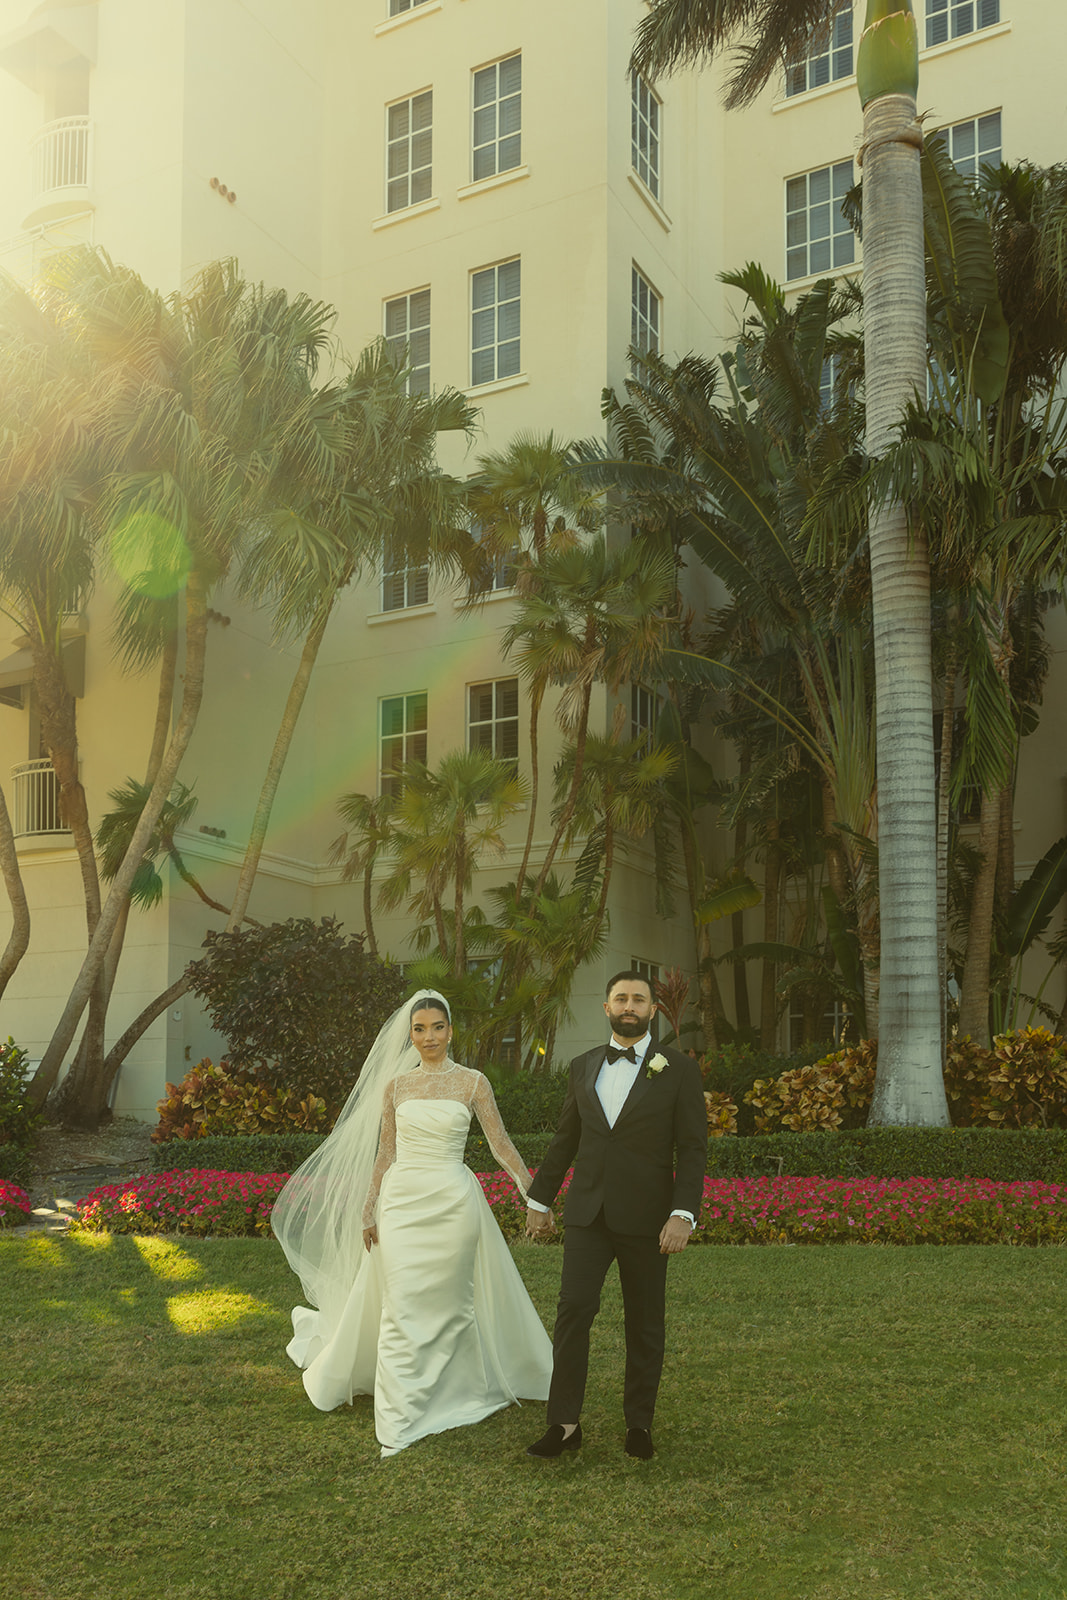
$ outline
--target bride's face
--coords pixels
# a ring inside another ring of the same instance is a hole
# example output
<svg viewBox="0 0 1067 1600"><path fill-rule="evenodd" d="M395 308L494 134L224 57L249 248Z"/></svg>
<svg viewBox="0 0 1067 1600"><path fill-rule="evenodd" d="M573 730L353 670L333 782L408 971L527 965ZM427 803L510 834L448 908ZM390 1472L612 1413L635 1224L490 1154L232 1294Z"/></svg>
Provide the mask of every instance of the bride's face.
<svg viewBox="0 0 1067 1600"><path fill-rule="evenodd" d="M437 1009L421 1009L413 1013L410 1030L411 1040L423 1061L429 1065L435 1065L445 1060L452 1033L447 1017Z"/></svg>

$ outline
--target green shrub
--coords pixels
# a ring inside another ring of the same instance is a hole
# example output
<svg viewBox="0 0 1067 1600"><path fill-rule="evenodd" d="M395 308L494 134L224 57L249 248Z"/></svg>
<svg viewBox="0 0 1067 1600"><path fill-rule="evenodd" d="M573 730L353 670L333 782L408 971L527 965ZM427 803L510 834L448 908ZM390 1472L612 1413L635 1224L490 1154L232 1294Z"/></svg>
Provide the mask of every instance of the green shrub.
<svg viewBox="0 0 1067 1600"><path fill-rule="evenodd" d="M11 1145L22 1147L32 1143L34 1135L43 1122L43 1114L29 1105L26 1093L26 1078L27 1052L19 1048L9 1035L6 1044L0 1044L0 1147Z"/></svg>
<svg viewBox="0 0 1067 1600"><path fill-rule="evenodd" d="M178 1140L155 1147L151 1164L156 1172L195 1169L239 1173L292 1173L322 1141L322 1134L295 1131L283 1133L222 1136L191 1140Z"/></svg>
<svg viewBox="0 0 1067 1600"><path fill-rule="evenodd" d="M749 1044L728 1042L706 1055L700 1063L704 1089L711 1094L722 1093L737 1107L737 1132L744 1136L756 1132L754 1107L744 1098L758 1079L777 1079L782 1073L808 1064L823 1057L833 1048L832 1042L820 1041L803 1047L787 1057L760 1050Z"/></svg>
<svg viewBox="0 0 1067 1600"><path fill-rule="evenodd" d="M873 1094L877 1055L877 1046L869 1040L835 1050L820 1060L805 1066L794 1066L773 1080L757 1079L744 1098L755 1110L756 1132L765 1133L780 1128L795 1132L826 1131L859 1127L865 1122Z"/></svg>
<svg viewBox="0 0 1067 1600"><path fill-rule="evenodd" d="M29 1149L12 1143L0 1144L0 1180L8 1180L22 1188L28 1187L31 1179L31 1162Z"/></svg>
<svg viewBox="0 0 1067 1600"><path fill-rule="evenodd" d="M227 1056L233 1068L263 1071L267 1081L303 1100L312 1094L326 1101L329 1124L335 1119L382 1024L403 1000L407 988L401 967L381 961L363 950L364 934L343 935L335 918L291 920L227 933L209 933L204 942L208 954L189 967L192 992L204 999L213 1024L228 1042Z"/></svg>
<svg viewBox="0 0 1067 1600"><path fill-rule="evenodd" d="M327 1124L326 1102L310 1093L302 1100L289 1088L280 1088L269 1081L262 1070L233 1069L225 1059L216 1065L206 1058L188 1071L180 1084L166 1084L166 1097L157 1104L161 1120L152 1135L153 1142L198 1141L208 1136L285 1132L294 1127L310 1132L326 1132Z"/></svg>
<svg viewBox="0 0 1067 1600"><path fill-rule="evenodd" d="M707 1172L712 1177L791 1176L909 1178L978 1178L1004 1182L1037 1181L1067 1184L1067 1129L1026 1128L1022 1130L878 1127L849 1130L795 1133L784 1131L742 1139L722 1139L709 1142Z"/></svg>

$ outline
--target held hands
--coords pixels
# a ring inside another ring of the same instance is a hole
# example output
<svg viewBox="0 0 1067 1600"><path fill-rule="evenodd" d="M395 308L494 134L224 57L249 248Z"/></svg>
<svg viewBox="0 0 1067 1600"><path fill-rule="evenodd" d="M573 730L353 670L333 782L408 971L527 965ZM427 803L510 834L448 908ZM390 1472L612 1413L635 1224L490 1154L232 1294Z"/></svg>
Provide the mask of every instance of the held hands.
<svg viewBox="0 0 1067 1600"><path fill-rule="evenodd" d="M363 1229L362 1235L364 1247L369 1253L372 1246L378 1244L378 1233L376 1224Z"/></svg>
<svg viewBox="0 0 1067 1600"><path fill-rule="evenodd" d="M555 1230L554 1218L551 1211L544 1212L531 1207L527 1211L525 1230L527 1238L535 1240L539 1238L546 1239Z"/></svg>
<svg viewBox="0 0 1067 1600"><path fill-rule="evenodd" d="M678 1216L670 1216L662 1228L659 1238L660 1253L665 1254L678 1253L686 1247L692 1231L691 1226L685 1218Z"/></svg>

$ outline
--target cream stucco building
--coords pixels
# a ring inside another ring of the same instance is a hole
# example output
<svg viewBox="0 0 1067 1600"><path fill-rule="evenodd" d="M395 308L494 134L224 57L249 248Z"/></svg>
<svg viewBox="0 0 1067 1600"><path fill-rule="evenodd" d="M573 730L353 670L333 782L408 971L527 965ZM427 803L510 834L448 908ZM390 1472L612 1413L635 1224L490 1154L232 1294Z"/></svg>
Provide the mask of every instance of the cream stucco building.
<svg viewBox="0 0 1067 1600"><path fill-rule="evenodd" d="M729 340L737 314L717 275L750 259L798 288L828 270L857 270L857 245L834 204L851 178L860 120L853 74L853 7L842 6L829 48L794 68L745 113L724 113L716 74L682 76L654 86L631 80L626 63L642 0L306 0L98 0L56 5L0 0L0 267L27 279L47 252L87 239L167 291L214 258L236 256L246 276L331 301L341 342L352 353L380 334L407 339L417 383L459 386L481 410L483 436L471 450L446 440L442 465L460 475L523 429L571 439L599 432L601 387L622 384L631 338L674 354L717 351ZM399 730L431 762L472 737L472 721L516 722L520 766L527 731L499 645L511 598L503 588L471 615L451 592L413 571L354 589L333 618L282 787L251 909L261 918L332 914L359 928L359 896L326 861L341 793L378 787L386 733ZM1067 116L1056 67L1067 30L1053 0L916 0L924 40L920 101L931 123L951 125L957 160L1067 156ZM272 646L266 621L216 596L204 711L182 774L200 796L195 831L183 843L206 886L224 901L232 885L293 660ZM5 1001L0 1026L39 1056L84 947L78 870L65 835L50 829L31 694L17 639L3 640L0 659L0 764L20 806L20 857L35 920L32 946ZM106 807L106 792L143 767L154 707L151 681L121 679L108 648L106 582L70 629L71 669L79 678L83 778L94 818ZM692 968L688 927L654 915L650 856L637 850L617 877L604 961L579 974L564 1051L595 1039L604 975L632 961ZM196 954L207 925L204 908L175 880L163 905L132 926L110 1015L116 1032ZM1063 739L1057 735L1067 641L1060 614L1049 629L1056 655L1041 729L1027 742L1018 823L1020 873L1065 829ZM146 1035L120 1075L115 1108L151 1118L163 1081L220 1044L188 997ZM382 917L382 942L404 960L406 922ZM517 827L513 849L487 881L514 874L521 845ZM597 715L606 727L614 709L602 695Z"/></svg>

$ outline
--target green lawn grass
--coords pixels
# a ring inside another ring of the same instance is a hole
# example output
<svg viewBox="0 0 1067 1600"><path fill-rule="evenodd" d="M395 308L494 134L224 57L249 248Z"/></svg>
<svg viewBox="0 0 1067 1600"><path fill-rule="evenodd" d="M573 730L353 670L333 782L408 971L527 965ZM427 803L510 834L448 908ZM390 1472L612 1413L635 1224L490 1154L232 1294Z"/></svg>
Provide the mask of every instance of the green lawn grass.
<svg viewBox="0 0 1067 1600"><path fill-rule="evenodd" d="M613 1279L596 1329L582 1452L555 1462L532 1462L523 1449L543 1428L541 1407L512 1408L476 1426L428 1439L386 1463L379 1461L368 1400L324 1417L312 1409L284 1352L295 1280L269 1241L37 1235L0 1240L0 1303L7 1359L0 1394L0 1600L565 1600L1056 1600L1067 1595L1064 1368L1067 1255L996 1247L691 1249L671 1264L669 1349L651 1464L632 1462L621 1453L621 1308ZM546 1324L552 1324L560 1252L520 1245L516 1258Z"/></svg>

